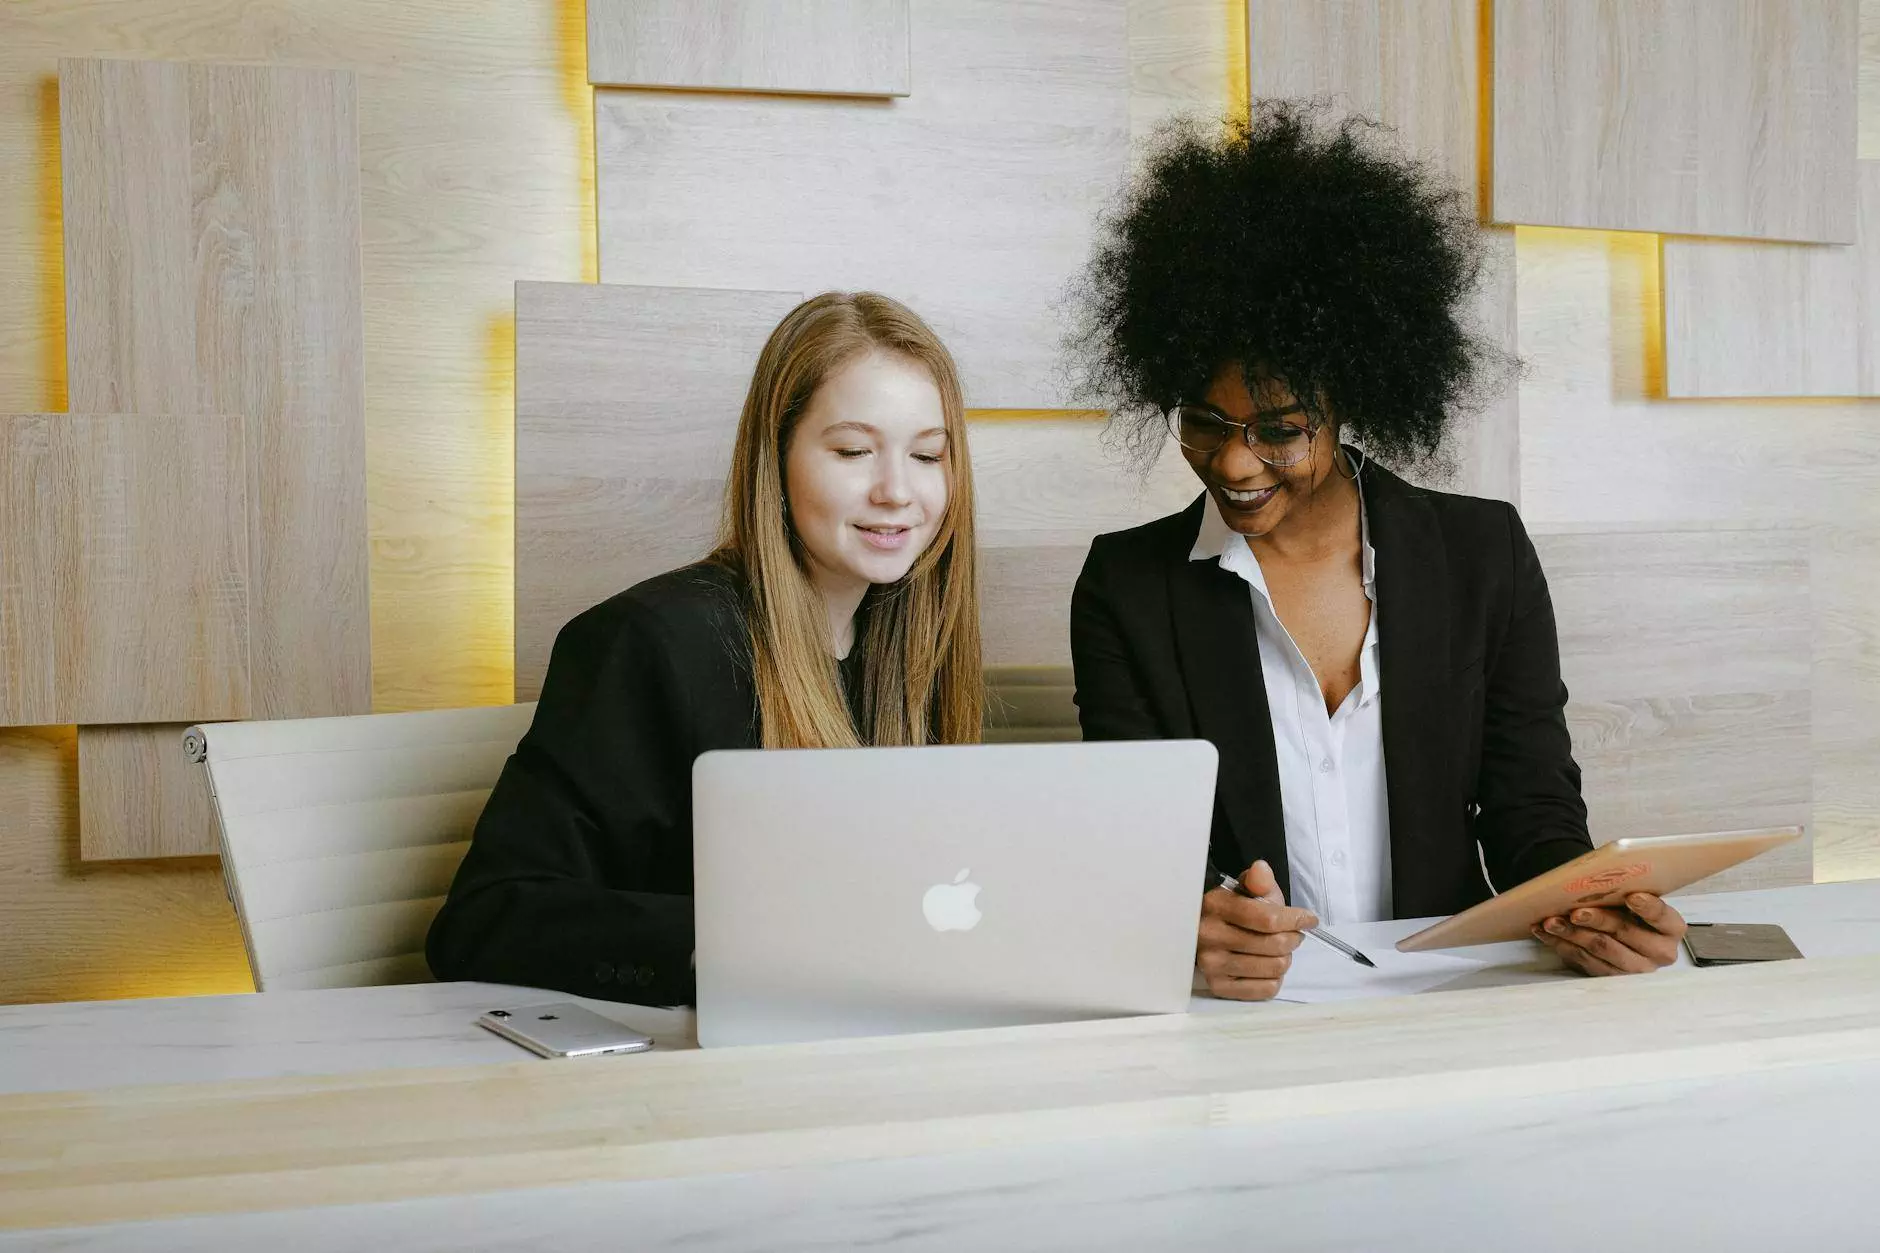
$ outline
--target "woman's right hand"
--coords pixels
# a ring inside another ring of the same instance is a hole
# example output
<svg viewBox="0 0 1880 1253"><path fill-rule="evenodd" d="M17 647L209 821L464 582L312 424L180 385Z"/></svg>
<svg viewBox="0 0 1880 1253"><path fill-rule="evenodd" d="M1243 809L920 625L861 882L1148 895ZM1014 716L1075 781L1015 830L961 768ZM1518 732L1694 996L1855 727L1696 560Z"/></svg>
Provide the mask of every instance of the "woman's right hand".
<svg viewBox="0 0 1880 1253"><path fill-rule="evenodd" d="M1271 999L1278 994L1294 952L1304 940L1304 931L1318 925L1318 919L1307 910L1288 907L1270 866L1264 860L1255 862L1241 877L1241 884L1258 899L1250 899L1221 887L1203 894L1196 960L1197 969L1204 975L1210 994L1218 998L1254 1001Z"/></svg>

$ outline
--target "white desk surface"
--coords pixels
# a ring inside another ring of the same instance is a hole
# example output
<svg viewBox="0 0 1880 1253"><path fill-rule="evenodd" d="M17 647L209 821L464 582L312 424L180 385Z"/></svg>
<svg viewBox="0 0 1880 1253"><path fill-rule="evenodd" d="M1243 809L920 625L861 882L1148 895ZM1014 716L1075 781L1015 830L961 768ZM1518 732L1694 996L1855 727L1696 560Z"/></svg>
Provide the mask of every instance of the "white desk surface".
<svg viewBox="0 0 1880 1253"><path fill-rule="evenodd" d="M958 1151L673 1178L631 1178L253 1213L236 1212L0 1234L0 1248L151 1249L244 1248L563 1248L811 1249L886 1242L903 1249L1144 1249L1170 1246L1340 1249L1583 1248L1595 1233L1668 1249L1873 1248L1880 1220L1867 1193L1880 1162L1880 1050L1853 1015L1840 1044L1782 1043L1806 1051L1800 1063L1733 1069L1708 1060L1688 1074L1672 1066L1611 1083L1590 1063L1586 1082L1530 1089L1448 1084L1450 1098L1427 1106L1301 1106L1260 1121L1228 1116L1205 1128L1135 1129L1065 1143L964 1146ZM517 1062L526 1055L470 1022L483 1008L562 996L462 984L0 1008L0 1094ZM1880 953L1880 880L1683 899L1691 920L1780 922L1811 958ZM1515 944L1454 982L1467 987L1555 979L1581 984ZM587 1002L674 1047L689 1045L690 1014ZM492 1075L550 1074L553 1067L633 1065L632 1057L491 1067ZM1415 923L1340 930L1354 944L1383 947ZM1325 1022L1327 1010L1273 1004L1243 1011ZM1650 977L1678 984L1746 973L1719 971ZM1464 1017L1489 1013L1489 1002L1463 996ZM1588 1037L1609 1049L1612 1023ZM1401 1028L1427 1031L1425 1014ZM12 1134L0 1113L0 1146Z"/></svg>
<svg viewBox="0 0 1880 1253"><path fill-rule="evenodd" d="M661 1050L695 1046L691 1011L653 1009L500 985L456 983L0 1007L0 1093L89 1089L128 1084L176 1083L514 1062L531 1055L473 1024L484 1009L572 999L652 1037ZM1676 902L1693 921L1773 922L1785 927L1805 956L1826 957L1880 954L1880 879L1684 898ZM1442 954L1461 968L1441 988L1489 987L1558 979L1578 980L1538 945L1517 942ZM1420 929L1426 922L1403 920L1338 929L1340 936L1384 960L1396 939ZM1343 972L1351 964L1324 946L1308 943L1297 957L1301 978L1329 971ZM1274 1012L1281 1006L1249 1006L1197 997L1190 1007L1198 1012Z"/></svg>

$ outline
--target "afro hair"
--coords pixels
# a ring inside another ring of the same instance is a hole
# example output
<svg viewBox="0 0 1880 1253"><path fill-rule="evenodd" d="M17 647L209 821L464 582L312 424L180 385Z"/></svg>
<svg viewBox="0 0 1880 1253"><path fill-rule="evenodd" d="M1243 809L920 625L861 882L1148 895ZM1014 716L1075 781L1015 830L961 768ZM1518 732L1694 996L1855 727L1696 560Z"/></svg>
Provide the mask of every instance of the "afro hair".
<svg viewBox="0 0 1880 1253"><path fill-rule="evenodd" d="M1466 309L1484 259L1482 238L1468 200L1449 178L1397 152L1377 123L1359 118L1331 119L1327 101L1267 100L1220 131L1180 118L1157 133L1141 172L1102 223L1097 250L1072 295L1077 324L1069 342L1081 395L1116 410L1113 430L1146 461L1163 445L1162 412L1182 401L1198 399L1224 364L1239 363L1251 389L1269 380L1283 382L1316 420L1331 420L1375 455L1403 466L1441 464L1451 419L1479 406L1488 387L1501 385L1513 359L1472 330Z"/></svg>

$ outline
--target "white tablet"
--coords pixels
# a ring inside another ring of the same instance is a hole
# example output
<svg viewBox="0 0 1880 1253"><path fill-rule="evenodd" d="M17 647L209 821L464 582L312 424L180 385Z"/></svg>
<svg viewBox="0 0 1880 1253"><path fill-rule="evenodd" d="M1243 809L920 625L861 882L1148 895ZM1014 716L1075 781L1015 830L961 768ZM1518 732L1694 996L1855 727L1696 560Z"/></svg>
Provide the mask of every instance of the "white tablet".
<svg viewBox="0 0 1880 1253"><path fill-rule="evenodd" d="M1661 896L1802 836L1800 827L1617 839L1397 942L1397 950L1408 952L1528 939L1534 924L1546 918L1565 915L1578 906L1615 904L1631 893L1642 892Z"/></svg>

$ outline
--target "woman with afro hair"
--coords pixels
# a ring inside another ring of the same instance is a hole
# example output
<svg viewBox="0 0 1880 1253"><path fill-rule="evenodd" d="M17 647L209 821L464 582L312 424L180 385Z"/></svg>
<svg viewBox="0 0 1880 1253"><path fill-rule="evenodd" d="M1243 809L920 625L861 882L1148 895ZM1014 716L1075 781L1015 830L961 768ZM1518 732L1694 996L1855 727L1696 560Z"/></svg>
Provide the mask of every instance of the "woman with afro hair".
<svg viewBox="0 0 1880 1253"><path fill-rule="evenodd" d="M1315 926L1455 913L1592 847L1566 721L1553 607L1535 550L1511 505L1416 487L1385 467L1434 467L1450 460L1455 420L1509 375L1503 355L1472 332L1464 313L1480 268L1480 236L1465 196L1443 177L1393 151L1370 122L1326 120L1324 105L1269 100L1218 135L1179 125L1165 132L1106 229L1083 283L1077 346L1092 395L1115 408L1118 428L1146 456L1173 437L1205 491L1183 512L1095 540L1075 588L1071 626L1077 704L1087 740L1205 737L1220 751L1210 868L1236 873L1250 897L1215 888L1203 895L1196 964L1214 996L1262 1000L1277 995L1303 931ZM1598 975L1649 971L1673 962L1685 922L1657 896L1632 895L1624 908L1577 909L1534 930L1571 968Z"/></svg>

